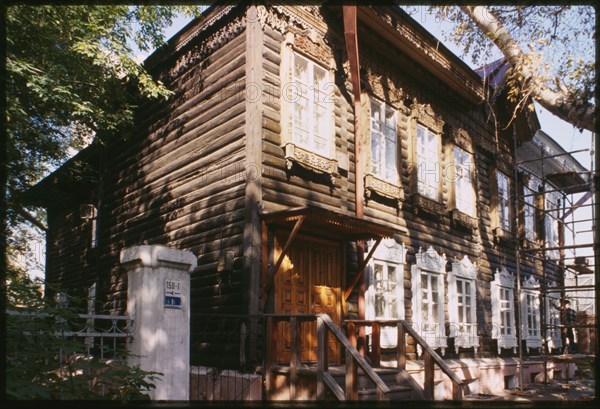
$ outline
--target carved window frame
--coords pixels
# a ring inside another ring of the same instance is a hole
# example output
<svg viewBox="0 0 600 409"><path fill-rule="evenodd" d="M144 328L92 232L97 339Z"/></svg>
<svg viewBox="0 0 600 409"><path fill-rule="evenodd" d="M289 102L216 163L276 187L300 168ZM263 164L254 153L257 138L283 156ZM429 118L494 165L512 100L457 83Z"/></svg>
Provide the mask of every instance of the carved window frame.
<svg viewBox="0 0 600 409"><path fill-rule="evenodd" d="M413 324L418 333L422 336L427 343L434 348L441 348L443 356L447 347L447 339L445 327L444 304L445 306L445 287L444 278L446 274L446 266L447 260L445 254L440 255L431 246L425 252L420 248L416 256L416 263L411 266L412 296ZM428 282L428 287L435 279L438 292L438 301L437 316L425 321L423 319L423 297L422 278L424 274Z"/></svg>
<svg viewBox="0 0 600 409"><path fill-rule="evenodd" d="M399 110L395 107L381 99L372 95L368 95L362 105L366 112L363 118L366 123L364 129L368 132L369 138L369 142L367 145L367 164L365 174L365 194L368 200L372 197L374 193L382 197L397 201L397 207L401 209L404 198L404 191L401 184L400 172L401 144L398 127L399 119ZM372 144L373 128L373 120L372 116L373 110L373 103L377 103L384 112L387 110L393 110L395 123L395 172L391 177L387 177L378 172L373 170L373 166L372 162L373 158Z"/></svg>
<svg viewBox="0 0 600 409"><path fill-rule="evenodd" d="M282 127L282 145L285 151L286 166L289 170L295 164L317 173L330 175L332 185L339 176L335 142L335 119L334 115L335 101L334 64L331 60L327 66L317 61L315 57L294 45L294 33L288 32L282 44L282 54L280 70L281 86L280 102ZM304 144L297 140L294 123L294 106L299 99L304 97L304 90L295 79L294 72L294 62L296 58L300 58L307 62L310 73L316 66L325 72L325 78L322 85L315 89L313 85L307 85L306 96L308 100L310 122L308 126L309 139L314 139L314 125L311 113L314 108L316 95L319 99L324 98L322 104L326 109L325 116L328 123L327 138L326 144L327 148L325 152L316 152L312 143Z"/></svg>
<svg viewBox="0 0 600 409"><path fill-rule="evenodd" d="M504 266L502 269L497 271L494 276L494 281L491 282L492 319L492 338L497 340L498 346L498 355L502 348L508 349L512 348L514 353L516 353L517 344L517 340L515 318L515 307L514 294L515 278L514 274L508 272ZM505 313L511 323L503 330L501 314ZM504 309L501 304L501 295L506 293L505 301L507 304Z"/></svg>
<svg viewBox="0 0 600 409"><path fill-rule="evenodd" d="M398 243L393 239L384 239L379 245L366 268L365 281L365 318L369 320L373 319L405 319L404 294L404 274L406 259L407 247L402 243ZM375 268L376 264L382 265L385 269L394 268L396 272L395 292L396 306L395 317L388 313L384 316L377 316L376 311L376 298L377 292L376 286ZM397 327L389 327L382 327L380 331L380 340L382 348L392 348L397 346ZM371 328L367 326L366 331L367 335L371 334ZM374 245L374 241L370 241L367 246L370 248Z"/></svg>
<svg viewBox="0 0 600 409"><path fill-rule="evenodd" d="M527 353L532 348L541 348L542 344L540 300L540 283L531 275L528 280L524 280L520 297L521 309L521 319L522 337L526 342Z"/></svg>
<svg viewBox="0 0 600 409"><path fill-rule="evenodd" d="M458 348L473 348L476 354L479 346L479 340L477 332L477 282L478 266L470 261L466 255L460 260L456 259L452 264L452 268L448 275L448 302L449 324L450 332L449 337L455 337L454 342L455 350L458 354ZM463 314L464 316L466 288L468 288L470 299L468 306L470 310L469 317L469 323L459 321L459 308L463 308ZM458 288L458 282L462 284L463 294L459 294ZM458 303L461 296L462 303Z"/></svg>

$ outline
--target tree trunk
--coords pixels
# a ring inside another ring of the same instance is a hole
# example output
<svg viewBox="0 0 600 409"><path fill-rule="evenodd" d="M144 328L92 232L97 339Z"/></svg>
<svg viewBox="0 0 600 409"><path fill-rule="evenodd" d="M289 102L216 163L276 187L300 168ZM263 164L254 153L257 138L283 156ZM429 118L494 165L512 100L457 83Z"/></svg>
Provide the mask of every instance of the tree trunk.
<svg viewBox="0 0 600 409"><path fill-rule="evenodd" d="M572 101L568 94L552 90L538 78L534 74L525 62L525 55L517 43L510 34L487 8L483 6L460 6L461 10L471 18L476 24L494 43L500 50L513 68L522 75L526 82L529 82L532 97L541 105L553 114L581 129L584 129L595 132L595 106L586 101Z"/></svg>

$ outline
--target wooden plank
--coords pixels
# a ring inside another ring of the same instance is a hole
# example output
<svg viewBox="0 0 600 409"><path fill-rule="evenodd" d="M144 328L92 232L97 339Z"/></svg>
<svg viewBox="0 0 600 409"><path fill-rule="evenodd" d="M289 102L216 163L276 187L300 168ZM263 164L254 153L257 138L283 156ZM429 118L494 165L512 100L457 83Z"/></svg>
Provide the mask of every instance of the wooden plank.
<svg viewBox="0 0 600 409"><path fill-rule="evenodd" d="M372 354L371 359L373 367L380 367L381 357L380 334L380 325L376 322L372 324Z"/></svg>
<svg viewBox="0 0 600 409"><path fill-rule="evenodd" d="M462 401L463 399L463 389L461 385L454 383L452 383L452 399L455 401Z"/></svg>
<svg viewBox="0 0 600 409"><path fill-rule="evenodd" d="M348 338L351 344L354 348L357 348L356 325L352 322L348 322L347 324L347 328Z"/></svg>
<svg viewBox="0 0 600 409"><path fill-rule="evenodd" d="M357 366L355 362L351 353L350 349L346 349L346 359L345 382L345 396L346 400L351 400L355 401L358 400L358 375Z"/></svg>
<svg viewBox="0 0 600 409"><path fill-rule="evenodd" d="M435 375L434 366L434 361L432 355L429 350L424 350L423 357L424 355L424 393L427 400L434 400L434 373Z"/></svg>
<svg viewBox="0 0 600 409"><path fill-rule="evenodd" d="M406 368L406 340L404 328L401 322L398 322L397 325L397 356L398 368L405 370Z"/></svg>
<svg viewBox="0 0 600 409"><path fill-rule="evenodd" d="M344 391L329 372L325 372L323 375L323 380L324 382L329 388L339 401L343 401L345 400L345 396Z"/></svg>
<svg viewBox="0 0 600 409"><path fill-rule="evenodd" d="M328 348L327 341L327 329L323 317L317 317L317 337L318 341L317 346L317 385L316 390L317 400L325 400L324 378L324 374L327 370L328 365L327 352Z"/></svg>
<svg viewBox="0 0 600 409"><path fill-rule="evenodd" d="M297 370L297 366L299 362L298 352L300 344L298 321L295 317L290 317L290 339L291 343L290 348L290 362L289 385L289 392L291 401L296 399L296 385L298 381Z"/></svg>

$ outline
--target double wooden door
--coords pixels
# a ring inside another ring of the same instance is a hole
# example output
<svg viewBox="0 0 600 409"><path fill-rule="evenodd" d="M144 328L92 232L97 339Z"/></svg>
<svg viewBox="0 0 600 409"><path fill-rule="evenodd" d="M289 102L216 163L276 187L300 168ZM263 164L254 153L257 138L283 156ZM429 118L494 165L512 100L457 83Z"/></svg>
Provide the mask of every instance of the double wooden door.
<svg viewBox="0 0 600 409"><path fill-rule="evenodd" d="M341 310L341 287L342 255L340 243L302 237L297 237L289 249L276 275L275 286L275 312L283 314L314 314L327 313L338 326L340 322ZM299 327L300 341L300 357L303 362L315 362L317 358L317 322L303 322ZM282 363L289 362L291 341L289 322L280 322L277 329L278 333L277 352L278 361ZM339 347L333 337L329 335L328 348L328 354L330 362L339 363ZM275 234L275 260L280 256L282 247L287 240L287 236L283 234Z"/></svg>

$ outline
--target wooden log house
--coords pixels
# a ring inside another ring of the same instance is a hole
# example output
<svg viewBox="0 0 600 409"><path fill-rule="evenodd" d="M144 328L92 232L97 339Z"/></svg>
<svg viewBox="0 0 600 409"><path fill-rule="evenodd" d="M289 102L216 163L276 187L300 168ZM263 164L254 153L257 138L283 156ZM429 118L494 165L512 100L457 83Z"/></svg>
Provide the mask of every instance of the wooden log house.
<svg viewBox="0 0 600 409"><path fill-rule="evenodd" d="M543 196L532 196L538 207L533 211L514 199L516 190L529 189L522 172L515 172L515 150L529 142L540 128L534 112L521 112L507 128L513 109L500 83L507 66L499 64L473 71L400 8L383 6L262 6L242 4L210 7L146 60L146 68L175 93L169 100L142 104L132 130L108 137L107 144L93 143L30 191L31 201L48 208L46 279L66 290L82 294L95 283L97 300L124 310L126 279L119 265L119 251L128 246L157 243L194 252L199 266L192 272L191 365L254 370L266 377L275 366L292 365L285 382L305 385L309 398L324 396L319 382L314 390L299 381L295 365L362 363L338 337L340 331L372 366L388 358L404 366L410 360L434 367L431 351L447 360L515 360L520 322L524 324L522 337L525 354L539 354L546 341L541 334L538 283L562 283L561 266L521 253L515 262L521 244L539 245L549 224L543 222ZM423 343L399 341L397 326L371 325L377 321L405 320ZM517 279L531 291L517 320ZM274 374L267 383L266 398L296 398L296 388L281 395L267 389L279 382ZM433 390L433 375L426 375L421 382L426 398ZM249 341L240 348L239 323L247 324ZM223 338L218 326L230 325L235 336ZM316 328L330 328L329 342ZM331 320L317 321L313 315L326 313ZM321 370L321 383L330 379ZM319 349L321 338L329 347Z"/></svg>

